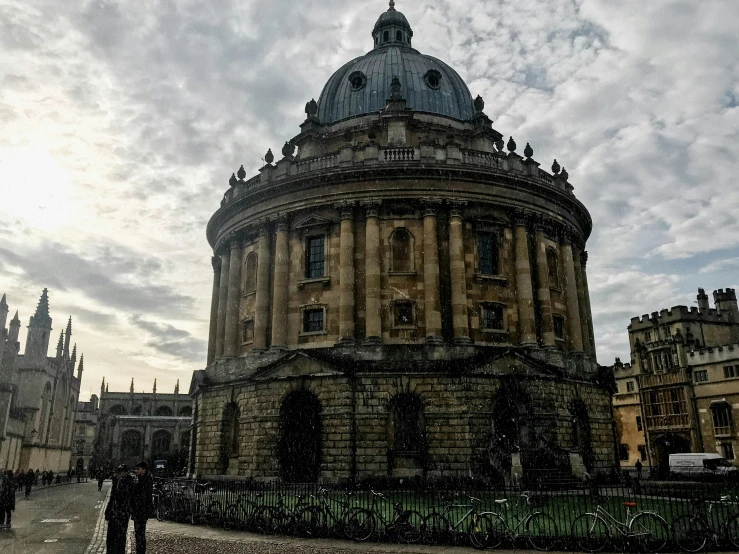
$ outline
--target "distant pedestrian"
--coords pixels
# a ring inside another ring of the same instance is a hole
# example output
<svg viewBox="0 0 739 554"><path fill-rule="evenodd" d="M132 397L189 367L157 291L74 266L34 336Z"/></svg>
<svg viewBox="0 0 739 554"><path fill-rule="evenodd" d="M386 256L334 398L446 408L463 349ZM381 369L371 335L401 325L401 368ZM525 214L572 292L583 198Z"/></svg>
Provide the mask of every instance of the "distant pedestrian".
<svg viewBox="0 0 739 554"><path fill-rule="evenodd" d="M0 486L0 527L4 529L10 529L12 513L15 508L15 504L16 486L12 470L5 471L3 482Z"/></svg>
<svg viewBox="0 0 739 554"><path fill-rule="evenodd" d="M38 486L38 483L40 475L40 471L38 468L35 472L34 477L34 486Z"/></svg>
<svg viewBox="0 0 739 554"><path fill-rule="evenodd" d="M25 492L24 497L29 499L32 487L34 483L35 477L33 470L29 469L26 473L24 477L25 481Z"/></svg>
<svg viewBox="0 0 739 554"><path fill-rule="evenodd" d="M113 480L111 495L105 511L105 518L108 523L106 542L106 554L125 554L128 524L130 517L130 507L133 482L126 465L119 465Z"/></svg>
<svg viewBox="0 0 739 554"><path fill-rule="evenodd" d="M147 521L153 512L153 480L150 473L148 464L144 461L136 465L135 470L137 479L133 491L131 502L131 516L134 522L135 537L136 543L136 554L146 554L146 527Z"/></svg>
<svg viewBox="0 0 739 554"><path fill-rule="evenodd" d="M99 468L96 473L97 475L98 491L101 491L105 478L105 474L101 467Z"/></svg>
<svg viewBox="0 0 739 554"><path fill-rule="evenodd" d="M23 471L21 470L16 470L14 477L14 481L16 488L17 491L21 491L23 489L24 483L24 479L25 475Z"/></svg>
<svg viewBox="0 0 739 554"><path fill-rule="evenodd" d="M637 460L635 466L635 467L637 471L637 477L640 481L642 478L642 473L643 465L640 460Z"/></svg>

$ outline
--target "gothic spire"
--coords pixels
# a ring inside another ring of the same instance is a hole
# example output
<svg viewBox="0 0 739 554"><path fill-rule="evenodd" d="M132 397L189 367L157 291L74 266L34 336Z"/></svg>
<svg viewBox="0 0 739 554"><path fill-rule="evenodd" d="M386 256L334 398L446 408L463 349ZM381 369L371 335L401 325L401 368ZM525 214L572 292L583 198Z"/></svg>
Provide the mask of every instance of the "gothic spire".
<svg viewBox="0 0 739 554"><path fill-rule="evenodd" d="M31 317L31 326L50 328L52 322L49 311L48 289L44 288L35 312L34 316Z"/></svg>
<svg viewBox="0 0 739 554"><path fill-rule="evenodd" d="M81 380L83 371L84 371L84 354L81 354L80 359L80 361L78 367L78 380L82 381Z"/></svg>
<svg viewBox="0 0 739 554"><path fill-rule="evenodd" d="M64 335L63 331L60 331L59 341L58 341L56 354L57 358L61 358L62 357L63 349L63 345Z"/></svg>
<svg viewBox="0 0 739 554"><path fill-rule="evenodd" d="M105 377L103 377L101 387L101 400L105 390Z"/></svg>
<svg viewBox="0 0 739 554"><path fill-rule="evenodd" d="M74 367L75 362L76 364L77 355L76 342L73 347L71 358L72 366Z"/></svg>
<svg viewBox="0 0 739 554"><path fill-rule="evenodd" d="M2 297L0 300L0 309L4 308L7 309L8 307L6 299L6 295L5 292L2 296Z"/></svg>
<svg viewBox="0 0 739 554"><path fill-rule="evenodd" d="M155 377L154 381L153 390L153 394L156 394L157 386L157 381Z"/></svg>
<svg viewBox="0 0 739 554"><path fill-rule="evenodd" d="M133 394L134 392L134 378L132 378L130 388L130 393Z"/></svg>
<svg viewBox="0 0 739 554"><path fill-rule="evenodd" d="M63 354L65 358L69 358L69 348L71 340L72 330L72 319L70 315L68 322L65 333L64 351Z"/></svg>
<svg viewBox="0 0 739 554"><path fill-rule="evenodd" d="M5 329L5 325L7 320L7 316L9 311L8 306L6 300L6 296L4 293L0 301L0 330Z"/></svg>

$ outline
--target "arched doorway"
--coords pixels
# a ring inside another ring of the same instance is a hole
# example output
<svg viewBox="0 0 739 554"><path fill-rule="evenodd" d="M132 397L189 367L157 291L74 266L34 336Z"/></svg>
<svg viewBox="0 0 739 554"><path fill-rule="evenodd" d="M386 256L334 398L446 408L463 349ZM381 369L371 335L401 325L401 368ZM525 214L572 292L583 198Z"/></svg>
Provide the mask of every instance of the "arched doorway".
<svg viewBox="0 0 739 554"><path fill-rule="evenodd" d="M127 430L122 434L121 441L121 457L125 459L141 458L143 451L143 438L141 432L134 430Z"/></svg>
<svg viewBox="0 0 739 554"><path fill-rule="evenodd" d="M152 439L152 457L157 458L165 455L169 453L171 448L172 436L167 430L159 430L154 433Z"/></svg>
<svg viewBox="0 0 739 554"><path fill-rule="evenodd" d="M654 454L654 462L656 466L657 473L660 478L669 478L669 454L690 453L690 443L689 439L683 436L675 434L665 434L655 439L652 443L652 450Z"/></svg>
<svg viewBox="0 0 739 554"><path fill-rule="evenodd" d="M426 471L427 459L426 428L424 418L424 407L422 399L414 394L402 393L393 397L389 402L388 439L388 447L390 468L394 475L401 476L410 476L419 475Z"/></svg>
<svg viewBox="0 0 739 554"><path fill-rule="evenodd" d="M573 449L580 452L585 469L589 473L593 471L594 459L592 447L592 437L590 420L585 403L579 399L575 399L570 408L572 431L572 437Z"/></svg>
<svg viewBox="0 0 739 554"><path fill-rule="evenodd" d="M509 482L512 476L514 465L517 465L516 472L522 471L520 451L528 445L528 430L525 404L510 391L502 391L492 406L492 422L491 437L489 447L489 462L493 473L492 478L500 482Z"/></svg>
<svg viewBox="0 0 739 554"><path fill-rule="evenodd" d="M306 391L297 391L288 395L281 406L277 452L281 478L288 482L314 482L318 480L321 460L321 405L315 395Z"/></svg>

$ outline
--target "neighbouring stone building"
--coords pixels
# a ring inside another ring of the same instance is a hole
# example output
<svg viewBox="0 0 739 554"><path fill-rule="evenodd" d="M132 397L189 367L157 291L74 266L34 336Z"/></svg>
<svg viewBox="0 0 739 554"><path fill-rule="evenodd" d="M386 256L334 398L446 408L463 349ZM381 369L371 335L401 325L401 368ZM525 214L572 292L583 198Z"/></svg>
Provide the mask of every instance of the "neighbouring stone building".
<svg viewBox="0 0 739 554"><path fill-rule="evenodd" d="M157 392L156 379L151 393L142 392L138 393L134 392L134 382L132 378L129 392L110 392L104 380L101 387L97 417L98 421L93 460L94 467L111 468L121 463L132 465L144 459L151 461L162 458L174 460L178 456L182 458L181 465L185 466L190 443L190 432L192 417L192 403L188 395L180 393L178 380L173 394ZM178 470L183 468L172 468Z"/></svg>
<svg viewBox="0 0 739 554"><path fill-rule="evenodd" d="M78 402L75 420L72 446L73 448L72 457L75 468L83 468L86 472L90 467L90 462L93 460L95 441L98 423L99 407L99 399L97 395L92 394L89 402Z"/></svg>
<svg viewBox="0 0 739 554"><path fill-rule="evenodd" d="M669 453L694 452L717 452L736 464L737 433L734 422L739 409L739 311L734 289L720 289L713 292L715 308L710 308L708 297L703 289L698 289L697 307L678 306L632 319L628 329L632 363L623 364L617 359L613 371L618 390L613 398L614 412L619 438L619 455L622 466L632 467L638 458L662 474L668 472Z"/></svg>
<svg viewBox="0 0 739 554"><path fill-rule="evenodd" d="M559 478L588 471L606 473L616 467L608 372L599 372L596 362L584 247L593 225L587 209L576 199L566 171L555 160L551 174L541 169L528 143L519 156L514 138L505 141L457 73L445 63L412 49L413 28L392 3L371 31L375 48L336 71L317 100L308 102L300 133L285 144L278 162L269 150L258 176L248 179L240 168L206 230L213 252L214 275L207 368L194 374L191 392L195 402L193 473L242 475L264 480L325 481L420 477L435 479L469 477L499 481Z"/></svg>
<svg viewBox="0 0 739 554"><path fill-rule="evenodd" d="M65 472L72 467L71 450L73 428L83 369L82 355L75 375L77 361L76 344L71 351L72 321L70 317L65 331L61 331L55 356L47 356L52 329L52 319L49 312L48 291L44 289L34 315L30 318L24 352L20 354L19 332L21 324L17 312L6 329L9 310L5 294L0 301L0 468L53 470Z"/></svg>

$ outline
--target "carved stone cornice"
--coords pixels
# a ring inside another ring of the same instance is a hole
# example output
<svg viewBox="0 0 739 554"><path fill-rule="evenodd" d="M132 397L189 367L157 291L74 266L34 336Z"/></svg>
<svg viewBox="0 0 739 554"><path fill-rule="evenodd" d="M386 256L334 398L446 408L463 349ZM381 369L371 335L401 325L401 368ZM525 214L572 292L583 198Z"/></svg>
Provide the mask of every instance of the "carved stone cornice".
<svg viewBox="0 0 739 554"><path fill-rule="evenodd" d="M422 198L421 201L422 209L422 213L424 217L431 216L436 217L440 208L442 203L441 199L435 198Z"/></svg>
<svg viewBox="0 0 739 554"><path fill-rule="evenodd" d="M268 218L260 218L257 224L259 237L267 237L269 234L270 226L270 222Z"/></svg>
<svg viewBox="0 0 739 554"><path fill-rule="evenodd" d="M341 220L354 220L354 210L357 202L351 201L342 201L334 205L334 208L339 211Z"/></svg>
<svg viewBox="0 0 739 554"><path fill-rule="evenodd" d="M368 199L360 202L361 207L364 208L365 212L367 218L375 218L379 217L379 211L382 201L378 199Z"/></svg>
<svg viewBox="0 0 739 554"><path fill-rule="evenodd" d="M230 236L228 240L229 246L231 250L237 249L242 247L242 240L238 235L234 234Z"/></svg>
<svg viewBox="0 0 739 554"><path fill-rule="evenodd" d="M288 232L288 219L286 214L278 214L276 218L276 232Z"/></svg>
<svg viewBox="0 0 739 554"><path fill-rule="evenodd" d="M533 223L535 214L531 210L525 209L516 208L512 210L511 215L513 222L514 226L519 227L521 226L526 227L530 226Z"/></svg>
<svg viewBox="0 0 739 554"><path fill-rule="evenodd" d="M450 218L462 218L462 213L464 208L467 204L467 202L458 200L448 200Z"/></svg>

